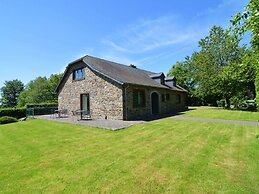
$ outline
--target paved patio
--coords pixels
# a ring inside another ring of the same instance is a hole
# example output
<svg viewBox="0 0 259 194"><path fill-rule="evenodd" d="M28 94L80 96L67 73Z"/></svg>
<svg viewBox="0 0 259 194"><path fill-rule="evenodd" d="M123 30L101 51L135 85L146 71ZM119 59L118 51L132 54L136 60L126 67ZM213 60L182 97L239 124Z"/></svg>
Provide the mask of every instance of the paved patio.
<svg viewBox="0 0 259 194"><path fill-rule="evenodd" d="M146 121L132 121L114 120L79 120L78 122L76 117L57 118L52 115L42 115L40 116L36 116L35 118L45 119L54 121L68 123L77 124L85 126L91 126L101 128L109 129L113 130L117 130L129 127L140 123L144 123Z"/></svg>

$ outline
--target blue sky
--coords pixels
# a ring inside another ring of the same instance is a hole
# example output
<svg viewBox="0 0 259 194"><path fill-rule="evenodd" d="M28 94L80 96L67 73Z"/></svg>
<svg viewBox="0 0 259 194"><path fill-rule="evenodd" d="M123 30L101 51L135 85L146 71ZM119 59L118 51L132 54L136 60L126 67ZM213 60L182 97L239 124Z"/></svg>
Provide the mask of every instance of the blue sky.
<svg viewBox="0 0 259 194"><path fill-rule="evenodd" d="M198 41L207 35L212 25L219 25L226 28L230 24L229 20L237 12L243 11L243 7L247 4L248 0L184 0L180 1L170 0L132 0L128 1L114 0L94 0L90 1L84 0L16 0L0 0L0 88L6 80L20 79L25 84L39 76L49 76L53 73L61 73L68 63L86 54L92 55L125 64L134 64L141 68L157 72L167 73L173 64L177 61L182 61L186 55L191 55L194 50L198 50Z"/></svg>

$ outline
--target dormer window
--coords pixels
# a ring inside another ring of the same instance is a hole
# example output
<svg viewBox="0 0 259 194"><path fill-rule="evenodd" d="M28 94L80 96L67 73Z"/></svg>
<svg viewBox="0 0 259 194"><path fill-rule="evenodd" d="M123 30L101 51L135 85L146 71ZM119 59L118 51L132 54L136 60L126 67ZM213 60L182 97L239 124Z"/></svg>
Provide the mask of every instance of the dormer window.
<svg viewBox="0 0 259 194"><path fill-rule="evenodd" d="M176 77L174 76L172 77L166 77L165 80L166 85L170 86L171 87L176 87L177 86L176 83Z"/></svg>
<svg viewBox="0 0 259 194"><path fill-rule="evenodd" d="M163 85L165 85L165 79L164 81L165 77L165 76L162 72L157 74L152 74L148 76L150 77L157 82Z"/></svg>
<svg viewBox="0 0 259 194"><path fill-rule="evenodd" d="M79 80L84 79L84 68L80 68L73 71L73 80Z"/></svg>

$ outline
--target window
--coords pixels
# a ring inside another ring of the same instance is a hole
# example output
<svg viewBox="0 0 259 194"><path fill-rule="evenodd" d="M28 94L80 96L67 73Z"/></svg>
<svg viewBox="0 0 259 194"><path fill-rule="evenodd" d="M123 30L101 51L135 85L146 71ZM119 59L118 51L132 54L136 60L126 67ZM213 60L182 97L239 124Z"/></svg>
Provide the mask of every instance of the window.
<svg viewBox="0 0 259 194"><path fill-rule="evenodd" d="M84 78L84 68L79 68L81 69L77 69L73 71L73 80L79 80Z"/></svg>
<svg viewBox="0 0 259 194"><path fill-rule="evenodd" d="M168 92L166 95L166 101L169 101L170 99L170 94Z"/></svg>
<svg viewBox="0 0 259 194"><path fill-rule="evenodd" d="M179 104L181 103L181 96L182 95L178 94L176 96L176 103Z"/></svg>
<svg viewBox="0 0 259 194"><path fill-rule="evenodd" d="M145 107L145 91L143 90L133 90L133 108Z"/></svg>
<svg viewBox="0 0 259 194"><path fill-rule="evenodd" d="M162 102L165 102L165 94L162 94L161 97Z"/></svg>

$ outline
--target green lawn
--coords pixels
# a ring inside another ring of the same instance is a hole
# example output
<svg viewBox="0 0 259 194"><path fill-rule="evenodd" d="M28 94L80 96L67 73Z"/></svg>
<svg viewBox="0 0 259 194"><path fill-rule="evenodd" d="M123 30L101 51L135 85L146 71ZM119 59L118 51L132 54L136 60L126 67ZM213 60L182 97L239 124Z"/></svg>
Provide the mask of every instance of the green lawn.
<svg viewBox="0 0 259 194"><path fill-rule="evenodd" d="M210 107L189 107L191 110L184 112L181 113L185 115L184 116L196 117L209 118L213 118L224 119L235 120L254 121L259 121L259 112L240 111L236 110L228 110L220 108Z"/></svg>
<svg viewBox="0 0 259 194"><path fill-rule="evenodd" d="M255 138L259 131L258 127L244 126L179 120L168 118L138 125L119 131L113 131L43 120L33 120L0 126L0 193L83 193L205 193L259 193L259 139Z"/></svg>

